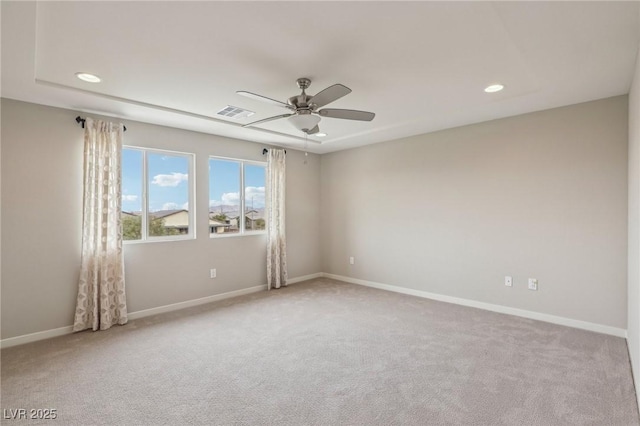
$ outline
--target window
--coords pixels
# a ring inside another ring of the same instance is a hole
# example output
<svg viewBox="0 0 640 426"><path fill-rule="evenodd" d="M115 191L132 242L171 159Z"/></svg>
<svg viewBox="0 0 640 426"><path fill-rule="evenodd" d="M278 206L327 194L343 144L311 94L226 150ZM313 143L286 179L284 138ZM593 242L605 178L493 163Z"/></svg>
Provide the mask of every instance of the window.
<svg viewBox="0 0 640 426"><path fill-rule="evenodd" d="M209 231L211 236L220 236L237 235L264 232L266 224L265 197L266 168L264 163L211 157L209 163Z"/></svg>
<svg viewBox="0 0 640 426"><path fill-rule="evenodd" d="M122 149L122 209L123 239L127 241L150 241L194 238L194 227L193 200L193 175L194 162L192 154L128 147Z"/></svg>

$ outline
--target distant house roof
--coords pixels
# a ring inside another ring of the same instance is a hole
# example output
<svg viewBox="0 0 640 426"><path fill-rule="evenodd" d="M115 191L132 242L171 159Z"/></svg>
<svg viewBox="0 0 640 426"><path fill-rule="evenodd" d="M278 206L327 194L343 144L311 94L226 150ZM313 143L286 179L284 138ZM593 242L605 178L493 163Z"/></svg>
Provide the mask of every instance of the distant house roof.
<svg viewBox="0 0 640 426"><path fill-rule="evenodd" d="M150 213L153 217L158 218L162 218L176 214L182 212L188 212L188 211L184 209L181 209L177 210L162 210L151 212Z"/></svg>
<svg viewBox="0 0 640 426"><path fill-rule="evenodd" d="M209 221L209 226L218 227L229 227L232 225L218 221L211 219Z"/></svg>
<svg viewBox="0 0 640 426"><path fill-rule="evenodd" d="M223 215L229 218L236 217L238 216L239 210L235 209L236 210L227 210L223 212L221 212L217 210L210 210L209 214L215 216L218 215Z"/></svg>
<svg viewBox="0 0 640 426"><path fill-rule="evenodd" d="M264 219L264 213L257 210L249 210L245 212L245 217L248 219L255 221L260 219Z"/></svg>
<svg viewBox="0 0 640 426"><path fill-rule="evenodd" d="M172 215L182 212L189 212L185 209L175 209L173 210L161 210L148 213L157 219L165 218ZM257 210L248 210L245 214L245 218L256 220L264 218L264 212ZM223 226L228 224L226 224L211 218L215 216L212 211L210 214L210 225ZM125 216L137 217L141 215L141 212L132 212L122 211L121 214ZM238 219L238 211L234 212L230 212L234 215L229 214L225 214L226 217L230 219Z"/></svg>

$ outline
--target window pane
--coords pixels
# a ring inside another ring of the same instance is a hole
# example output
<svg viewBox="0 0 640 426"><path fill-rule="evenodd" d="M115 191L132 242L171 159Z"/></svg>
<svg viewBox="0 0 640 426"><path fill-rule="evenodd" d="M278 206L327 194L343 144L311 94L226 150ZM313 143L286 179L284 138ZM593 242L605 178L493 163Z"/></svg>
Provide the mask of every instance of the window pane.
<svg viewBox="0 0 640 426"><path fill-rule="evenodd" d="M185 156L161 153L147 152L148 183L148 235L152 237L189 234L189 186L188 182L189 176L189 158Z"/></svg>
<svg viewBox="0 0 640 426"><path fill-rule="evenodd" d="M245 229L247 232L265 230L265 188L266 170L264 166L245 164L245 179L244 177L245 187L244 195L245 197Z"/></svg>
<svg viewBox="0 0 640 426"><path fill-rule="evenodd" d="M240 207L240 163L235 161L231 161L216 159L210 159L209 166L209 229L211 234L239 233L240 229L240 218L241 214Z"/></svg>
<svg viewBox="0 0 640 426"><path fill-rule="evenodd" d="M139 150L125 148L122 151L122 215L123 240L141 240L142 197L143 152Z"/></svg>

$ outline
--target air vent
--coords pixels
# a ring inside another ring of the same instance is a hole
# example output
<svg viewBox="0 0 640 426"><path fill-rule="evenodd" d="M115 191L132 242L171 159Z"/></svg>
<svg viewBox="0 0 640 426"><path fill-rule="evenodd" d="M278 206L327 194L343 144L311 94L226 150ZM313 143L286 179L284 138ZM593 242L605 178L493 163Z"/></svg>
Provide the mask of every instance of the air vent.
<svg viewBox="0 0 640 426"><path fill-rule="evenodd" d="M237 119L249 117L255 114L255 112L247 110L233 106L228 106L217 112L217 115L221 115L230 118Z"/></svg>

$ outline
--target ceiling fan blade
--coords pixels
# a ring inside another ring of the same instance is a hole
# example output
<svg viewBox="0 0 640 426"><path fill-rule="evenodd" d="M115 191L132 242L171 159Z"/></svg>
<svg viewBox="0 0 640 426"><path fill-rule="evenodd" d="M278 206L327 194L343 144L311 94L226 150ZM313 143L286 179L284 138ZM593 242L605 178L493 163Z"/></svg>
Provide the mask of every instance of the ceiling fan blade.
<svg viewBox="0 0 640 426"><path fill-rule="evenodd" d="M318 115L325 117L344 119L364 121L371 121L375 117L375 113L363 111L342 109L325 109L318 111Z"/></svg>
<svg viewBox="0 0 640 426"><path fill-rule="evenodd" d="M260 120L246 124L245 124L241 127L247 127L252 126L263 123L279 119L288 117L295 114L292 113L290 114L285 114L271 117Z"/></svg>
<svg viewBox="0 0 640 426"><path fill-rule="evenodd" d="M243 96L256 100L272 104L278 106L288 108L292 108L288 104L260 95L245 91L237 91L236 93L242 96Z"/></svg>
<svg viewBox="0 0 640 426"><path fill-rule="evenodd" d="M318 93L309 100L309 102L316 105L316 108L320 108L352 92L352 90L345 86L341 84L335 84Z"/></svg>
<svg viewBox="0 0 640 426"><path fill-rule="evenodd" d="M309 134L307 135L311 135L320 132L319 127L317 124L315 127L305 133Z"/></svg>

